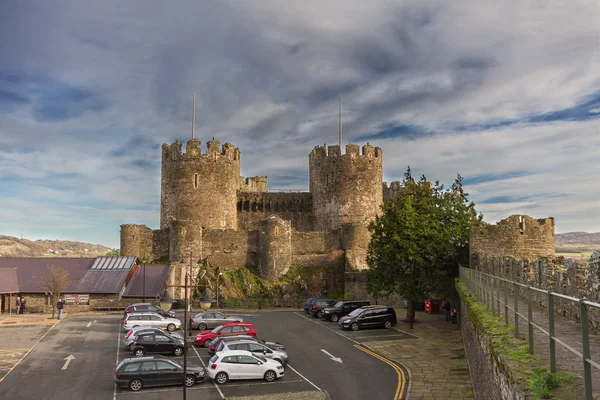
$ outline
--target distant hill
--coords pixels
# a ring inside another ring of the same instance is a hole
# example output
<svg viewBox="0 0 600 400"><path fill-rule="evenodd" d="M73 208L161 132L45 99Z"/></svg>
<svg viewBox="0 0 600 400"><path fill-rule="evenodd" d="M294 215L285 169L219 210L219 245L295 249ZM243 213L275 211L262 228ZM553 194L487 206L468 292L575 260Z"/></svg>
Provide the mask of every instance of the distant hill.
<svg viewBox="0 0 600 400"><path fill-rule="evenodd" d="M594 250L600 250L600 232L596 233L574 232L568 232L570 233L556 234L555 236L556 254L570 258L579 258L588 259Z"/></svg>
<svg viewBox="0 0 600 400"><path fill-rule="evenodd" d="M91 257L102 256L114 250L106 246L79 242L58 240L41 240L33 241L26 239L21 239L9 236L0 235L0 257Z"/></svg>

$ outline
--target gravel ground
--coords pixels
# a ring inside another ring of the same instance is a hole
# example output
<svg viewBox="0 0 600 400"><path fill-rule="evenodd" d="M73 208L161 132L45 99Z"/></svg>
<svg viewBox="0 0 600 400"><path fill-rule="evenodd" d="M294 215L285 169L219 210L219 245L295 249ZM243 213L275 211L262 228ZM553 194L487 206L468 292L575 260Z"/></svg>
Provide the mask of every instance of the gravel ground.
<svg viewBox="0 0 600 400"><path fill-rule="evenodd" d="M230 400L330 400L329 394L325 391L307 391L305 392L298 392L275 394L261 395L253 396L231 397L227 398Z"/></svg>

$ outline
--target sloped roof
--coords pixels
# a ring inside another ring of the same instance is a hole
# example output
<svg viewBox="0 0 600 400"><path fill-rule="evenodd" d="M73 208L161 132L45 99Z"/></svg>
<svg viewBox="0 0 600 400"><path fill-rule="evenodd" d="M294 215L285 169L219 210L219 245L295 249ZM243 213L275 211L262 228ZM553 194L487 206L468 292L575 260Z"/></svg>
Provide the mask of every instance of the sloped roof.
<svg viewBox="0 0 600 400"><path fill-rule="evenodd" d="M15 293L19 293L18 285L17 272L16 268L0 268L0 293L4 294Z"/></svg>
<svg viewBox="0 0 600 400"><path fill-rule="evenodd" d="M69 273L71 280L64 293L77 293L77 287L80 281L87 272L95 258L0 258L0 268L16 268L18 284L20 293L45 293L44 283L43 279L48 273L49 266L64 267Z"/></svg>
<svg viewBox="0 0 600 400"><path fill-rule="evenodd" d="M166 281L169 271L170 266L162 264L154 265L150 264L145 266L146 270L145 297L159 297L162 293L162 288ZM144 265L138 265L122 297L143 297L144 295L143 285L144 279Z"/></svg>

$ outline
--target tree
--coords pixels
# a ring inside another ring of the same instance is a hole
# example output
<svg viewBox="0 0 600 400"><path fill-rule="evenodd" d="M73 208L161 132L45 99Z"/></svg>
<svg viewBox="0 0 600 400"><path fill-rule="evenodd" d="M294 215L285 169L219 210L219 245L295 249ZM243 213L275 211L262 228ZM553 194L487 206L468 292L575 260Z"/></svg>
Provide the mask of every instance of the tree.
<svg viewBox="0 0 600 400"><path fill-rule="evenodd" d="M48 273L42 278L44 285L44 290L52 296L52 319L55 315L55 309L58 297L59 299L61 294L67 287L71 281L69 272L66 268L58 266L50 266L48 269Z"/></svg>
<svg viewBox="0 0 600 400"><path fill-rule="evenodd" d="M476 212L474 203L468 200L468 193L464 193L460 174L448 190L437 181L433 185L423 175L418 182L414 180L408 167L398 196L389 198L382 206L382 214L374 219L369 226L372 237L368 249L367 262L370 267L367 273L367 290L376 297L386 296L396 292L408 300L409 307L407 316L410 322L414 321L415 304L433 293L441 295L450 293L452 281L449 271L455 268L460 250L468 247L469 227L471 223L483 217Z"/></svg>

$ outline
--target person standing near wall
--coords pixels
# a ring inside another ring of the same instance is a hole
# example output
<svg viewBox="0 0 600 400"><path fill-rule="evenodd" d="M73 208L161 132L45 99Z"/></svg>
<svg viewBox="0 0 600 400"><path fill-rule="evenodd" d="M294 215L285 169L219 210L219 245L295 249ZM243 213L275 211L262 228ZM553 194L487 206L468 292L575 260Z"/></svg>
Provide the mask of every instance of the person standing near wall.
<svg viewBox="0 0 600 400"><path fill-rule="evenodd" d="M445 314L445 318L446 322L450 322L451 320L451 306L449 302L447 301L446 301L442 308L443 309Z"/></svg>
<svg viewBox="0 0 600 400"><path fill-rule="evenodd" d="M65 303L65 301L61 298L60 298L57 304L57 308L58 312L57 319L60 320L62 316Z"/></svg>
<svg viewBox="0 0 600 400"><path fill-rule="evenodd" d="M16 313L19 314L20 314L21 306L21 301L19 296L17 296L16 301Z"/></svg>
<svg viewBox="0 0 600 400"><path fill-rule="evenodd" d="M24 312L26 308L26 301L25 297L21 297L21 301L20 314L24 314Z"/></svg>

